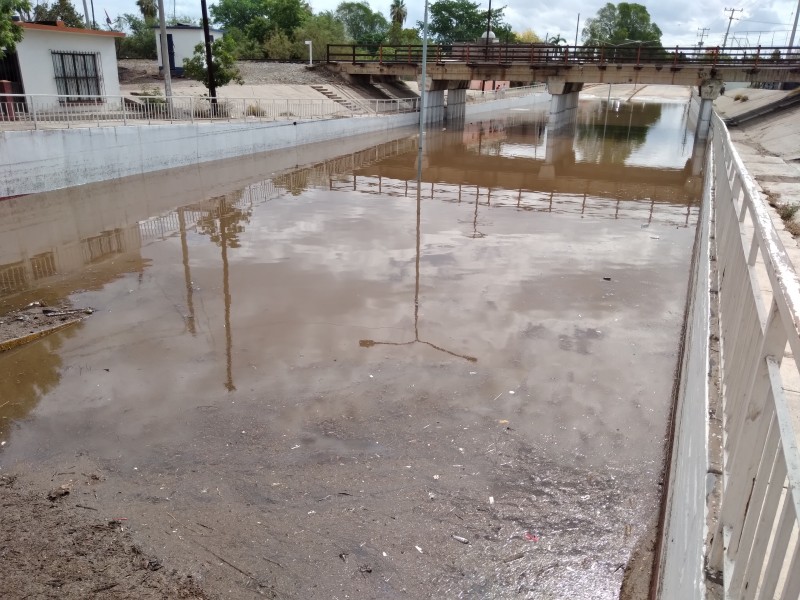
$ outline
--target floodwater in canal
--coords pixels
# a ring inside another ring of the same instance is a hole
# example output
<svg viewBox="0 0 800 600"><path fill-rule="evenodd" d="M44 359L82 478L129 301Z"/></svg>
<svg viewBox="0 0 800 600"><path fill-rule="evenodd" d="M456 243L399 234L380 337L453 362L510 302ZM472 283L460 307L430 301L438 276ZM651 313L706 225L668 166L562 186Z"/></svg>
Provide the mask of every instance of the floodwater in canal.
<svg viewBox="0 0 800 600"><path fill-rule="evenodd" d="M101 473L101 483L76 488L68 501L89 504L103 515L125 515L132 535L172 567L190 573L213 596L299 598L616 598L633 551L644 544L658 510L663 453L698 207L700 177L693 174L686 102L582 101L574 136L547 135L545 105L427 134L421 185L417 181L417 138L413 132L394 132L377 143L353 139L292 155L269 155L0 202L0 314L35 300L94 308L96 312L78 325L0 355L0 466L49 486L54 473Z"/></svg>

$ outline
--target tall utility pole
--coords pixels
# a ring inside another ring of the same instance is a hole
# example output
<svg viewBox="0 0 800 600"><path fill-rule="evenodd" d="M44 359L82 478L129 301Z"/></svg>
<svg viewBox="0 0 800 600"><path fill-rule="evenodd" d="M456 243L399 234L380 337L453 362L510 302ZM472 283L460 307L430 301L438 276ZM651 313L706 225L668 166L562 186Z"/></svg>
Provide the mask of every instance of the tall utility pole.
<svg viewBox="0 0 800 600"><path fill-rule="evenodd" d="M580 13L578 13L578 15L576 25L575 44L576 48L578 44L578 35L580 20Z"/></svg>
<svg viewBox="0 0 800 600"><path fill-rule="evenodd" d="M735 12L742 12L744 9L736 9L730 8L732 9L725 8L723 12L730 12L729 18L729 22L724 38L722 46L724 48L726 45L731 25Z"/></svg>
<svg viewBox="0 0 800 600"><path fill-rule="evenodd" d="M205 44L209 95L212 104L216 106L216 90L213 66L212 50L211 45L207 6L206 0L201 0L201 6L203 25ZM217 107L213 106L212 110Z"/></svg>
<svg viewBox="0 0 800 600"><path fill-rule="evenodd" d="M795 36L796 32L798 23L798 16L800 13L800 0L798 0L798 5L795 11L794 21L788 46L789 46L789 53L794 46Z"/></svg>
<svg viewBox="0 0 800 600"><path fill-rule="evenodd" d="M164 79L165 90L165 94L171 113L172 101L171 74L171 68L168 50L168 40L166 30L164 0L159 0L158 3L160 36L160 44L162 63L162 71Z"/></svg>
<svg viewBox="0 0 800 600"><path fill-rule="evenodd" d="M708 27L704 27L702 28L698 28L698 34L697 34L700 39L698 43L698 47L702 47L705 37L707 37L709 29Z"/></svg>

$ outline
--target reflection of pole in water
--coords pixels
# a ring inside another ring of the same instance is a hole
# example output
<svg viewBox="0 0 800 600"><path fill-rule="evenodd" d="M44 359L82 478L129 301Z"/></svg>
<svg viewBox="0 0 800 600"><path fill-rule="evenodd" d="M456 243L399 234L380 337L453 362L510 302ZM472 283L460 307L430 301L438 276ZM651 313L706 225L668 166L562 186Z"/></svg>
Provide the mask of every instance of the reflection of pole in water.
<svg viewBox="0 0 800 600"><path fill-rule="evenodd" d="M177 210L180 230L181 246L185 280L188 315L186 319L187 330L193 335L196 335L195 314L193 300L193 286L191 278L185 216L183 207Z"/></svg>
<svg viewBox="0 0 800 600"><path fill-rule="evenodd" d="M421 237L421 212L422 154L422 145L420 144L418 152L417 175L416 214L415 279L414 308L414 339L406 342L393 342L364 339L359 340L359 346L369 348L378 345L385 345L400 346L421 343L452 356L472 362L477 362L477 358L471 356L460 354L420 339L419 330L420 283Z"/></svg>
<svg viewBox="0 0 800 600"><path fill-rule="evenodd" d="M233 380L232 373L232 335L230 319L231 305L231 298L229 282L229 266L227 252L227 236L225 218L225 208L224 198L220 198L219 203L220 227L220 240L223 271L224 320L226 344L226 377L225 386L228 391L232 391L236 390Z"/></svg>

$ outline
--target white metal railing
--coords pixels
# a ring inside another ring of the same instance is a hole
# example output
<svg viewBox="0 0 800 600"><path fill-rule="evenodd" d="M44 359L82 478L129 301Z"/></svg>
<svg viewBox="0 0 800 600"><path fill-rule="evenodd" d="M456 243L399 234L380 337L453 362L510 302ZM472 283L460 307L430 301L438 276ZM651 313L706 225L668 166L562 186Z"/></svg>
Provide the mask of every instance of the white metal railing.
<svg viewBox="0 0 800 600"><path fill-rule="evenodd" d="M86 96L77 101L68 96L56 95L0 95L0 129L68 128L92 126L157 124L182 122L241 121L263 121L325 119L372 115L386 115L418 111L418 99L344 99L337 101L326 98L310 99L219 98L214 104L207 97L185 96L173 96L168 99L162 96Z"/></svg>
<svg viewBox="0 0 800 600"><path fill-rule="evenodd" d="M468 102L473 103L479 103L492 101L502 99L520 97L533 94L546 93L548 87L543 82L531 85L497 90L490 90L482 92L472 90L473 94L467 94Z"/></svg>
<svg viewBox="0 0 800 600"><path fill-rule="evenodd" d="M725 598L796 599L800 596L800 546L797 541L800 510L800 458L791 409L800 410L787 401L786 388L798 380L798 367L795 357L800 357L800 281L775 228L757 186L733 146L723 123L716 114L713 118L713 136L715 201L714 208L719 303L721 368L720 373L723 419L723 482L721 506L708 559L709 568L723 573Z"/></svg>

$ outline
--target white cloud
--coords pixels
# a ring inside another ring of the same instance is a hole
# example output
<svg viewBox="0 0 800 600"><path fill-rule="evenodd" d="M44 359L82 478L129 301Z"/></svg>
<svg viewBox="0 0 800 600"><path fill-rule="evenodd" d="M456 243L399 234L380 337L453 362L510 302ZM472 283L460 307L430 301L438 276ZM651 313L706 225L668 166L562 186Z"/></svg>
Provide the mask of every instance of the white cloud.
<svg viewBox="0 0 800 600"><path fill-rule="evenodd" d="M705 41L706 47L721 44L728 24L725 0L674 0L673 2L646 4L653 20L663 31L663 43L667 46L690 46L697 44L699 28L709 28ZM587 3L582 0L564 0L552 4L532 3L528 0L497 0L492 7L505 5L506 18L517 31L531 28L541 36L559 34L573 44L578 13L582 29L586 19L594 16L605 3L599 0ZM743 13L736 13L736 19L732 22L730 40L742 44L783 45L787 44L796 6L794 0L749 0L735 6L745 9ZM125 13L139 13L134 0L96 0L95 12L98 22L104 21L104 9L112 18ZM181 0L164 0L167 14L185 15L200 18L200 3ZM410 27L423 18L423 1L411 2L407 0L408 16L407 23ZM335 9L341 0L312 0L311 5L316 12ZM370 1L372 8L388 15L390 0ZM82 6L79 0L75 6L80 10ZM488 0L481 5L488 6Z"/></svg>

